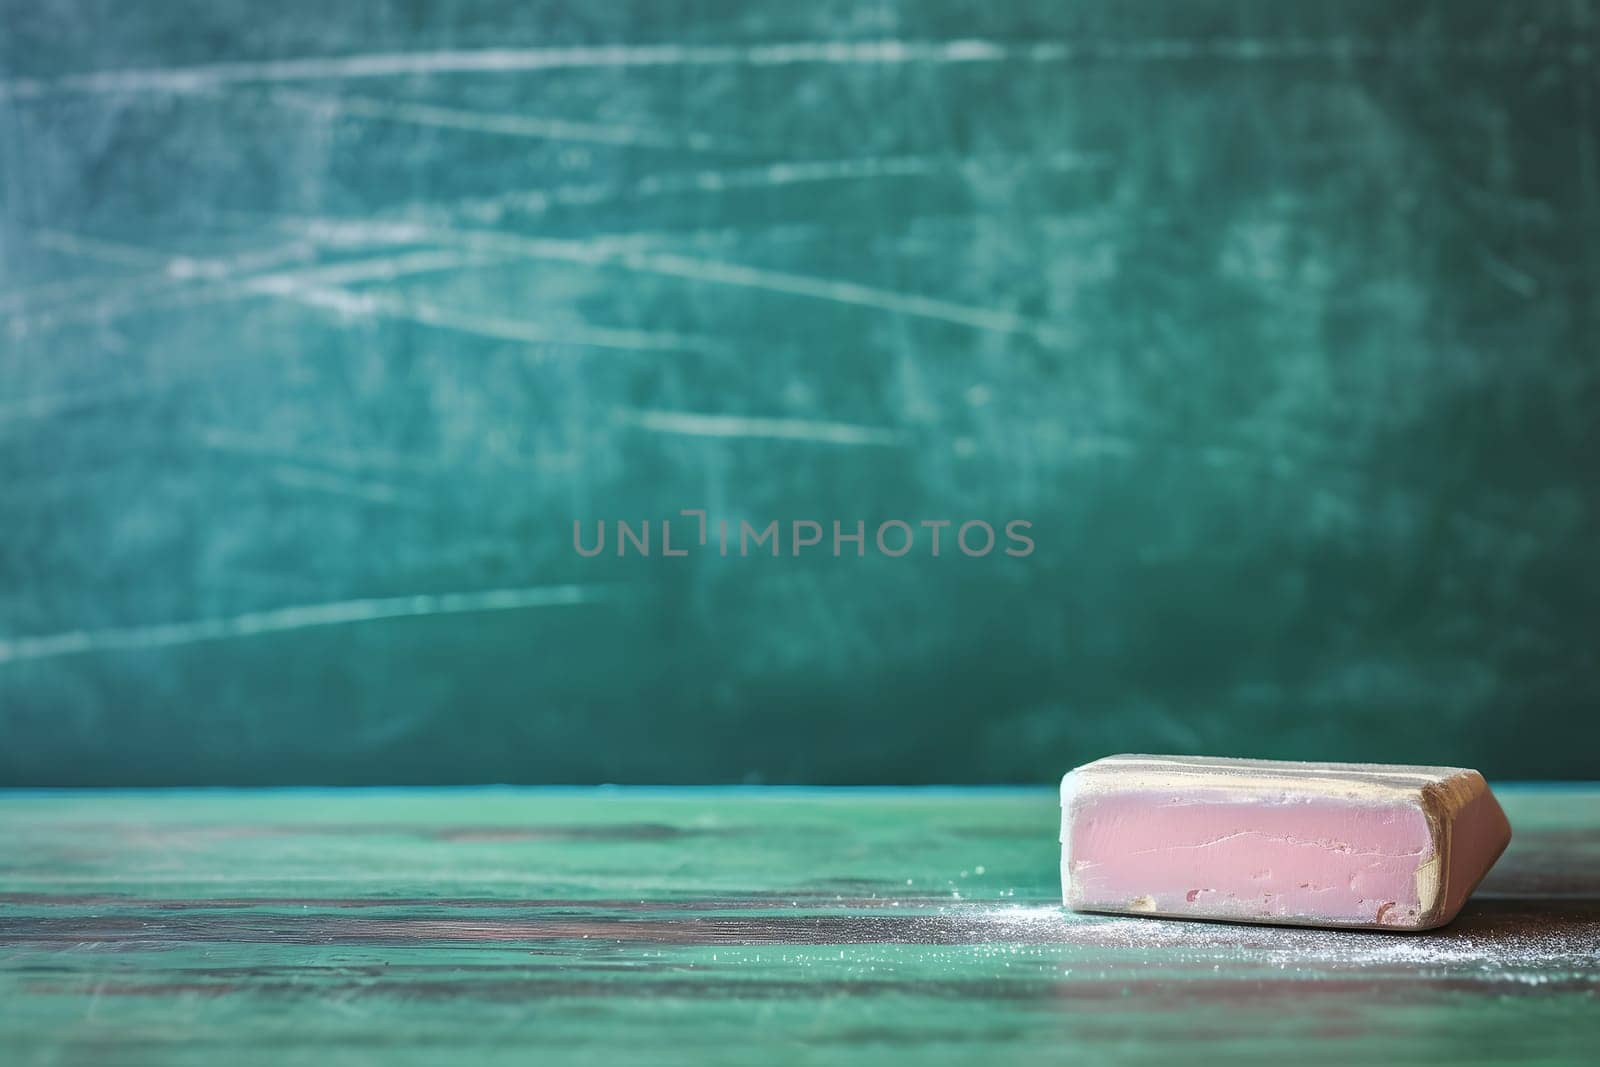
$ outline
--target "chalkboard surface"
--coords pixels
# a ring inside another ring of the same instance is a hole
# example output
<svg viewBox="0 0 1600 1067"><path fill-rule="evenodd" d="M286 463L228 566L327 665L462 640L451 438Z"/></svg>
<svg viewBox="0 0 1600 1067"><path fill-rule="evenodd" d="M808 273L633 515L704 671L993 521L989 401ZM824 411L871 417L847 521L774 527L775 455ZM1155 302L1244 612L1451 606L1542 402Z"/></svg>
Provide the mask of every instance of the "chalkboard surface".
<svg viewBox="0 0 1600 1067"><path fill-rule="evenodd" d="M1600 12L1593 3L821 3L136 3L0 0L0 784L681 781L1038 781L1109 750L1474 764L1492 776L1591 777L1600 772L1600 360ZM775 522L780 554L738 538Z"/></svg>

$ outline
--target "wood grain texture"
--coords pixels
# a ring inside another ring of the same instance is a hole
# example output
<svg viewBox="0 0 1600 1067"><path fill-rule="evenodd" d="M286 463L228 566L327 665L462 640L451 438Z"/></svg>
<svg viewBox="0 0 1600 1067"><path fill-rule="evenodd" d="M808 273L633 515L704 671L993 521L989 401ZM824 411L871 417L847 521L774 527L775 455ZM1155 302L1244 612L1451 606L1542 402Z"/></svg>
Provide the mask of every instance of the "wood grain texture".
<svg viewBox="0 0 1600 1067"><path fill-rule="evenodd" d="M0 1048L7 1063L190 1063L683 1062L1095 1063L1212 1060L1326 1062L1581 1062L1600 1037L1600 786L1497 788L1518 833L1510 851L1457 921L1437 934L1402 936L1071 915L1056 906L1055 796L1051 790L671 790L235 791L0 795Z"/></svg>

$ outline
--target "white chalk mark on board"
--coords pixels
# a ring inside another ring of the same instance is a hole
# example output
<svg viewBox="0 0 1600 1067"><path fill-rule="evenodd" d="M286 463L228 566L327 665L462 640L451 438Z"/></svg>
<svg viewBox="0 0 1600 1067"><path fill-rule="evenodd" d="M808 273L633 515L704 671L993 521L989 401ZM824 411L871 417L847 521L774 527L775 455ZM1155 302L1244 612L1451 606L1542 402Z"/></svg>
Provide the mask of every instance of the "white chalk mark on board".
<svg viewBox="0 0 1600 1067"><path fill-rule="evenodd" d="M569 323L554 325L450 309L425 302L400 300L381 296L375 303L376 310L385 315L486 338L534 344L547 344L638 351L647 350L680 352L726 350L728 346L708 338L664 332L607 327Z"/></svg>
<svg viewBox="0 0 1600 1067"><path fill-rule="evenodd" d="M341 284L360 281L387 281L404 275L454 269L493 262L496 258L482 253L468 255L452 250L425 250L401 255L307 267L299 271L258 272L286 264L315 259L317 246L303 237L287 245L224 256L175 255L141 246L103 240L58 230L38 230L32 235L38 245L60 252L102 262L143 268L143 275L128 282L121 291L116 290L99 305L86 308L75 305L64 321L91 316L96 311L116 309L122 297L160 290L182 290L192 283L214 283L200 291L216 295L240 295L215 286L224 283L283 285L296 280ZM48 311L40 319L51 321ZM141 301L141 308L155 305Z"/></svg>
<svg viewBox="0 0 1600 1067"><path fill-rule="evenodd" d="M252 292L273 295L354 318L377 317L401 320L478 337L515 342L640 351L711 351L727 347L709 338L665 332L608 327L572 322L550 324L449 308L397 294L378 291L355 291L306 283L303 276L259 278L242 283ZM447 256L456 253L430 253Z"/></svg>
<svg viewBox="0 0 1600 1067"><path fill-rule="evenodd" d="M275 439L245 435L232 430L218 427L207 427L199 430L199 440L203 447L220 452L287 460L361 471L374 469L405 473L435 473L440 465L436 462L373 449L309 449Z"/></svg>
<svg viewBox="0 0 1600 1067"><path fill-rule="evenodd" d="M163 286L173 285L172 278L202 278L212 285L126 306L113 299L89 308L76 308L24 324L30 329L86 318L102 318L121 312L263 296L282 298L354 318L387 317L499 340L630 350L711 351L721 346L710 339L660 332L569 323L554 325L453 310L383 292L351 291L339 286L368 282L387 282L405 276L486 266L510 257L514 253L483 250L430 249L290 271L235 277L234 271L265 258L261 256L219 260L167 256L159 252L60 233L46 235L57 249L94 258L125 263L137 262L163 270ZM0 409L0 414L11 418L53 413L57 405L47 403ZM362 235L369 238L404 240L409 231L380 226ZM148 282L136 290L150 295Z"/></svg>
<svg viewBox="0 0 1600 1067"><path fill-rule="evenodd" d="M1155 37L1121 40L1047 41L1024 43L976 39L932 40L793 41L762 44L624 44L537 48L463 49L305 57L82 73L51 79L26 78L0 83L0 98L33 99L60 93L195 93L223 85L459 74L502 74L583 69L725 67L782 67L800 65L941 65L987 63L1059 63L1074 60L1113 60L1154 63L1206 60L1249 63L1317 59L1342 62L1385 56L1397 60L1449 57L1490 62L1527 52L1514 42L1462 43L1445 40L1394 41L1390 40L1230 37L1191 38Z"/></svg>
<svg viewBox="0 0 1600 1067"><path fill-rule="evenodd" d="M176 261L155 252L149 253L159 274L122 285L96 303L61 307L14 317L8 325L19 337L76 322L114 319L121 315L239 300L257 296L288 298L338 309L353 315L371 314L371 309L356 295L327 286L363 282L389 282L405 276L450 271L488 265L508 256L435 249L255 275L235 276L229 262L179 257ZM93 255L88 244L78 246L78 254ZM171 261L188 264L176 272L168 268Z"/></svg>
<svg viewBox="0 0 1600 1067"><path fill-rule="evenodd" d="M30 637L0 638L0 664L96 652L147 649L255 636L318 627L344 625L390 619L517 610L598 603L617 598L617 587L568 584L350 600L292 606L221 617L97 630L80 630Z"/></svg>
<svg viewBox="0 0 1600 1067"><path fill-rule="evenodd" d="M271 473L273 480L284 487L298 491L327 494L383 505L417 505L420 501L386 483L370 481L361 481L315 469L288 464L280 464L273 467Z"/></svg>
<svg viewBox="0 0 1600 1067"><path fill-rule="evenodd" d="M806 41L765 44L661 44L455 50L382 53L214 63L194 66L95 72L52 79L22 79L0 84L0 95L24 100L62 92L95 93L193 93L223 85L454 74L496 74L570 69L733 66L774 67L801 64L849 65L868 64L886 65L1058 60L1068 53L1062 45L1014 45L980 40L924 41L879 40L875 41Z"/></svg>
<svg viewBox="0 0 1600 1067"><path fill-rule="evenodd" d="M623 408L617 410L617 418L624 424L651 431L692 436L727 438L762 438L857 446L892 446L904 443L906 435L895 429L837 422L801 419L709 414L679 411Z"/></svg>
<svg viewBox="0 0 1600 1067"><path fill-rule="evenodd" d="M491 265L503 258L480 253L468 254L450 250L425 249L405 254L336 263L294 271L259 275L252 278L241 279L241 283L264 290L292 290L295 286L303 284L338 286L359 283L392 281L402 277L431 273L449 272L474 267Z"/></svg>
<svg viewBox="0 0 1600 1067"><path fill-rule="evenodd" d="M382 233L389 239L414 243L457 244L468 248L511 252L528 258L618 267L626 270L810 298L950 323L989 332L1029 336L1050 347L1067 347L1072 339L1063 328L1003 310L969 305L844 280L758 268L720 260L641 251L625 244L620 249L607 243L528 238L496 231L434 228L401 224L378 227L356 222L355 232L369 234ZM310 221L307 232L327 238L339 232L342 224L330 219Z"/></svg>
<svg viewBox="0 0 1600 1067"><path fill-rule="evenodd" d="M943 321L984 331L1032 336L1041 343L1059 348L1069 342L1064 330L1003 310L971 306L920 295L879 288L840 279L812 276L752 267L730 262L658 253L633 252L622 255L617 263L631 270L812 298L841 304L867 307L914 317Z"/></svg>
<svg viewBox="0 0 1600 1067"><path fill-rule="evenodd" d="M720 147L710 136L692 132L676 134L666 130L460 109L409 101L376 99L367 97L308 94L300 91L282 90L271 93L267 99L281 106L305 109L328 116L353 118L510 137L583 143L712 152Z"/></svg>
<svg viewBox="0 0 1600 1067"><path fill-rule="evenodd" d="M314 222L307 227L307 238L330 243L367 241L464 245L469 253L430 250L350 264L242 278L226 284L218 296L225 299L245 293L282 297L356 317L383 315L505 340L627 349L698 350L716 346L706 339L649 331L579 325L559 327L460 312L381 293L353 293L337 287L340 282L391 278L401 274L474 266L492 254L623 267L628 270L805 297L946 322L986 331L1031 336L1045 345L1064 346L1068 339L1059 328L999 309L979 307L837 279L763 269L720 260L641 251L630 241L573 242L525 238L489 231L457 230L402 224ZM169 258L155 252L55 232L48 236L62 249L118 262L167 263L166 273L182 277L227 278L229 264L185 257Z"/></svg>
<svg viewBox="0 0 1600 1067"><path fill-rule="evenodd" d="M588 184L513 191L446 204L417 204L407 210L423 217L450 214L493 220L507 210L541 214L554 206L584 206L616 200L782 188L815 183L923 178L946 176L973 179L991 170L1026 170L1060 173L1104 170L1112 164L1107 155L1085 152L1059 152L1040 158L1033 156L978 156L916 155L782 161L765 165L648 175L631 184Z"/></svg>
<svg viewBox="0 0 1600 1067"><path fill-rule="evenodd" d="M1531 298L1537 295L1539 288L1537 280L1527 273L1496 255L1486 247L1480 247L1478 257L1480 264L1488 275L1517 295L1526 298Z"/></svg>
<svg viewBox="0 0 1600 1067"><path fill-rule="evenodd" d="M33 241L41 247L68 254L115 264L157 269L169 278L180 280L195 278L221 280L242 273L313 259L317 253L315 247L303 239L279 246L222 256L173 255L156 250L120 242L109 241L55 229L40 229L33 232Z"/></svg>
<svg viewBox="0 0 1600 1067"><path fill-rule="evenodd" d="M189 66L88 72L53 78L23 78L0 83L0 99L39 99L62 93L116 94L201 92L224 85L445 75L507 74L584 69L627 69L717 67L783 67L801 65L871 66L1048 63L1089 60L1161 63L1203 60L1250 63L1318 60L1344 62L1382 57L1400 61L1446 57L1490 63L1530 52L1532 45L1508 41L1462 43L1446 40L1271 38L1246 36L1194 38L1168 37L1023 43L977 39L931 40L792 41L761 44L628 44L535 48L452 49L222 62Z"/></svg>
<svg viewBox="0 0 1600 1067"><path fill-rule="evenodd" d="M168 256L155 251L54 232L48 236L57 249L92 258L123 263L137 262L161 272L157 279L146 279L96 304L17 318L10 325L19 336L76 321L107 319L123 314L264 296L282 299L356 319L378 317L408 321L478 337L516 342L637 351L713 352L728 348L712 338L573 322L548 324L447 308L383 291L350 291L342 285L392 281L401 277L484 266L521 255L515 251L484 249L429 249L294 270L238 277L232 273L249 259L223 260ZM408 243L420 233L413 227L383 226L318 231L334 243L351 244L351 238ZM0 408L0 417L11 419L53 414L58 405L48 402ZM626 238L614 242L598 241L590 245L598 256L635 244ZM209 284L188 288L189 279L205 279Z"/></svg>

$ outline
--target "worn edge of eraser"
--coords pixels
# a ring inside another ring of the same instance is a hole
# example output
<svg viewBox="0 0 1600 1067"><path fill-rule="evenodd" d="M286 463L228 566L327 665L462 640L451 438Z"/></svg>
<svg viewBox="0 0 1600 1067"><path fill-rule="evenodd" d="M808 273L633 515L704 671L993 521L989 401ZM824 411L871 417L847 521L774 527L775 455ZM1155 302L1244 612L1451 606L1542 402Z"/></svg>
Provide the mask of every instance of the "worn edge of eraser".
<svg viewBox="0 0 1600 1067"><path fill-rule="evenodd" d="M1133 754L1108 756L1074 769L1061 779L1061 865L1063 904L1074 910L1154 917L1413 932L1437 928L1452 920L1510 843L1511 827L1482 774L1471 769L1427 766L1305 762ZM1263 804L1313 799L1347 801L1356 809L1363 801L1413 806L1426 825L1429 849L1414 871L1418 905L1411 919L1398 911L1387 917L1381 907L1371 920L1311 913L1281 914L1248 911L1243 907L1159 908L1153 897L1135 896L1123 904L1074 896L1071 835L1074 808L1086 783L1093 789L1097 778L1115 775L1123 780L1112 784L1150 787L1152 775L1160 784L1261 791ZM1477 836L1476 842L1457 837Z"/></svg>

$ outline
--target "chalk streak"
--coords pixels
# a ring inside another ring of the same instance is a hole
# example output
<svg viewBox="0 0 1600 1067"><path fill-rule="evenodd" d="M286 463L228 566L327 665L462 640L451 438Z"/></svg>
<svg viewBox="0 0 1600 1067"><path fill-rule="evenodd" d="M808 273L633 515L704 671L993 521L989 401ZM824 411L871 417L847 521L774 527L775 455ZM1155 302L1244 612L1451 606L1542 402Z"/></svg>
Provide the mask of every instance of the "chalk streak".
<svg viewBox="0 0 1600 1067"><path fill-rule="evenodd" d="M407 473L413 472L434 473L439 465L397 454L372 450L312 450L266 438L253 437L222 428L209 427L200 430L199 439L203 447L221 452L317 464L361 471L375 469Z"/></svg>
<svg viewBox="0 0 1600 1067"><path fill-rule="evenodd" d="M1524 298L1532 298L1538 294L1539 286L1536 279L1519 268L1495 255L1486 248L1480 246L1478 258L1481 265L1487 274L1512 292Z"/></svg>
<svg viewBox="0 0 1600 1067"><path fill-rule="evenodd" d="M349 600L287 607L228 616L122 628L74 631L30 637L0 638L0 664L99 652L158 648L389 619L530 609L602 602L613 597L615 588L571 584Z"/></svg>
<svg viewBox="0 0 1600 1067"><path fill-rule="evenodd" d="M662 130L452 108L407 101L394 101L355 96L326 96L293 91L276 91L267 98L281 106L311 110L321 114L519 138L699 151L710 151L719 147L711 137L696 133L677 135Z"/></svg>
<svg viewBox="0 0 1600 1067"><path fill-rule="evenodd" d="M411 503L408 497L387 484L376 482L361 482L310 468L281 464L272 469L272 478L281 485L294 490L335 495L377 504L396 505Z"/></svg>
<svg viewBox="0 0 1600 1067"><path fill-rule="evenodd" d="M649 252L624 246L619 248L593 243L526 237L490 230L443 229L397 224L386 229L407 241L462 245L469 248L509 251L528 258L618 267L630 271L817 299L839 304L861 306L914 317L942 321L984 331L1029 336L1050 347L1065 347L1071 342L1068 334L1058 327L1006 311L974 306L837 279L758 268L720 260ZM338 233L339 222L319 219L309 225L312 232L326 234ZM364 232L367 224L355 224Z"/></svg>
<svg viewBox="0 0 1600 1067"><path fill-rule="evenodd" d="M452 74L496 74L574 69L736 66L770 67L803 64L850 65L862 64L959 63L1060 59L1068 52L1063 46L1048 44L1017 47L981 40L926 41L879 40L875 41L805 41L756 45L612 45L542 48L512 48L382 53L204 64L187 67L118 70L72 75L56 79L22 79L0 84L0 95L24 100L65 92L92 93L194 93L225 85Z"/></svg>
<svg viewBox="0 0 1600 1067"><path fill-rule="evenodd" d="M991 168L1018 167L1054 172L1105 170L1112 164L1110 158L1098 153L1062 152L1042 156L982 156L959 158L937 155L916 155L786 161L759 166L649 175L631 184L598 184L570 185L541 190L521 190L441 205L418 205L409 210L423 217L452 214L494 221L507 209L540 214L554 206L577 207L624 199L641 199L677 195L718 194L733 190L772 189L815 183L885 180L951 176L973 179Z"/></svg>
<svg viewBox="0 0 1600 1067"><path fill-rule="evenodd" d="M467 255L457 250L426 250L286 271L250 272L314 257L316 249L302 240L286 247L224 257L171 256L160 251L122 243L99 240L60 231L38 231L38 242L66 253L105 262L141 266L147 273L99 302L19 316L10 323L12 332L19 335L72 322L99 319L161 307L181 307L243 298L252 295L284 295L315 282L338 285L369 281L390 281L402 276L459 269L493 262L493 257L481 253Z"/></svg>
<svg viewBox="0 0 1600 1067"><path fill-rule="evenodd" d="M426 325L468 333L487 338L535 344L549 344L635 351L692 351L707 352L727 348L706 338L665 332L578 325L547 326L530 321L456 311L419 301L409 306L395 308L392 313Z"/></svg>
<svg viewBox="0 0 1600 1067"><path fill-rule="evenodd" d="M1249 63L1316 60L1342 62L1383 60L1412 62L1441 57L1493 62L1539 54L1538 43L1364 40L1299 37L1233 37L1055 41L1028 44L978 39L932 40L791 41L762 44L671 44L441 50L222 62L184 67L128 69L85 73L50 79L18 79L0 84L0 98L35 99L62 93L194 93L232 84L341 80L450 74L498 74L609 68L771 67L802 65L923 65L1049 63L1098 60L1149 63L1208 61Z"/></svg>
<svg viewBox="0 0 1600 1067"><path fill-rule="evenodd" d="M845 423L788 418L722 415L677 411L623 408L617 411L618 420L625 424L651 431L692 436L727 438L763 438L855 446L892 446L904 443L904 434L894 429Z"/></svg>
<svg viewBox="0 0 1600 1067"><path fill-rule="evenodd" d="M193 305L263 296L285 299L352 318L380 317L403 320L480 337L526 343L641 351L712 351L721 347L710 339L670 333L569 323L549 326L531 321L457 311L390 293L346 290L340 286L371 282L387 282L406 276L485 266L515 256L513 252L488 249L429 249L295 270L237 277L231 275L245 260L172 259L156 251L58 233L48 235L57 247L80 255L158 267L167 275L158 285L144 284L135 291L152 298L129 304L125 296L98 305L20 321L20 333L82 319L101 319L128 312ZM344 227L312 226L307 236L343 246L365 242L422 243L428 234L414 225L360 224ZM61 396L0 408L0 421L52 415L63 408ZM629 240L599 241L587 246L600 257L631 246ZM185 264L176 277L212 279L211 284L183 291L183 281L173 281L172 262ZM175 286L180 290L162 298L159 290Z"/></svg>
<svg viewBox="0 0 1600 1067"><path fill-rule="evenodd" d="M431 303L382 292L353 292L342 288L311 285L297 279L264 279L247 284L252 291L277 296L351 317L380 317L411 322L476 337L523 343L640 351L709 351L718 346L708 339L662 332L573 324L549 325L529 320L458 311Z"/></svg>
<svg viewBox="0 0 1600 1067"><path fill-rule="evenodd" d="M983 331L1031 336L1047 345L1062 347L1068 340L1064 332L1045 324L1005 311L968 305L831 278L810 276L752 267L730 262L669 254L636 252L622 255L620 264L630 270L811 298L840 304L861 306L914 317L942 321Z"/></svg>
<svg viewBox="0 0 1600 1067"><path fill-rule="evenodd" d="M67 254L109 263L157 271L174 280L204 279L209 280L226 280L236 275L314 259L317 248L303 239L281 246L238 253L228 256L205 256L173 255L136 245L99 239L57 229L41 229L33 232L33 241L41 247Z"/></svg>
<svg viewBox="0 0 1600 1067"><path fill-rule="evenodd" d="M109 321L128 314L201 306L265 296L287 299L356 316L374 314L372 302L355 293L316 283L321 277L339 278L349 283L364 281L390 281L405 276L488 264L493 258L435 251L382 257L297 272L281 272L223 282L196 284L164 278L129 286L95 305L59 309L13 320L11 326L14 335L23 336L77 322Z"/></svg>
<svg viewBox="0 0 1600 1067"><path fill-rule="evenodd" d="M296 271L265 274L242 280L244 284L264 290L288 291L301 284L342 285L372 282L387 282L414 275L446 272L493 264L498 258L480 253L466 254L451 250L424 249L404 254L341 262Z"/></svg>
<svg viewBox="0 0 1600 1067"><path fill-rule="evenodd" d="M373 220L318 217L272 216L276 225L297 231L321 245L344 249L358 249L378 245L441 245L458 247L468 245L481 252L487 250L497 238L516 240L516 235L499 231L467 228L458 229L411 220ZM638 247L649 236L631 232L616 234L598 234L578 240L550 240L542 242L554 247L581 250L587 260L594 261ZM517 249L501 246L501 253L520 254Z"/></svg>

